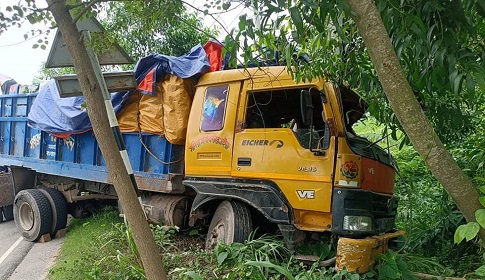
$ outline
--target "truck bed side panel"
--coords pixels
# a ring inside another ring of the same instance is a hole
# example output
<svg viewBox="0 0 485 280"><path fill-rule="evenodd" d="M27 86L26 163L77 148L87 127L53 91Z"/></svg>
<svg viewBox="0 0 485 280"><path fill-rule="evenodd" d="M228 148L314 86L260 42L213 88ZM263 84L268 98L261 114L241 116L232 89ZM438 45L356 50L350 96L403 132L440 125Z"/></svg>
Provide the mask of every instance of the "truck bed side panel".
<svg viewBox="0 0 485 280"><path fill-rule="evenodd" d="M92 131L74 135L63 139L55 137L48 133L27 126L27 117L30 106L35 99L36 93L26 95L0 95L0 165L5 165L25 167L43 173L97 182L108 183L108 172L96 140ZM183 173L183 146L173 145L160 136L151 134L128 133L123 136L135 176L139 178L150 178L152 182L158 183L167 180L169 173Z"/></svg>

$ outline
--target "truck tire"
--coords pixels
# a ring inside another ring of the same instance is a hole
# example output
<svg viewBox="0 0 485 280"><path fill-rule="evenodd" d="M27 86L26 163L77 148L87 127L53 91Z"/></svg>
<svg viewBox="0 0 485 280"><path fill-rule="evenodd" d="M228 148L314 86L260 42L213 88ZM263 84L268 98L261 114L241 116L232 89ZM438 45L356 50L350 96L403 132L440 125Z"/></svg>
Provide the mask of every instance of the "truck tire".
<svg viewBox="0 0 485 280"><path fill-rule="evenodd" d="M13 205L9 205L2 207L3 209L3 214L5 218L5 221L9 221L14 220L13 209Z"/></svg>
<svg viewBox="0 0 485 280"><path fill-rule="evenodd" d="M206 249L212 249L219 243L230 244L234 242L244 242L249 236L252 230L252 221L249 209L242 202L225 200L217 208L211 221L206 239Z"/></svg>
<svg viewBox="0 0 485 280"><path fill-rule="evenodd" d="M24 238L29 241L35 242L44 234L50 233L52 226L52 210L48 199L40 190L34 189L30 189L26 190L22 190L16 195L14 203L13 211L16 227Z"/></svg>
<svg viewBox="0 0 485 280"><path fill-rule="evenodd" d="M64 197L61 192L56 189L48 188L43 189L39 190L44 193L44 194L49 201L52 211L52 227L50 232L52 237L56 236L57 231L66 228L67 224L67 204Z"/></svg>

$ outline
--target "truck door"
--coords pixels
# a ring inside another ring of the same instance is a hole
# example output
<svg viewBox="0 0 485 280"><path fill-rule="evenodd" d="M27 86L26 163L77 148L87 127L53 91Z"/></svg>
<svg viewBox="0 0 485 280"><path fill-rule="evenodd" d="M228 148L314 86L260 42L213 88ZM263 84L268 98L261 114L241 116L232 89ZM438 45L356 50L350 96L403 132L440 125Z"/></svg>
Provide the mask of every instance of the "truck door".
<svg viewBox="0 0 485 280"><path fill-rule="evenodd" d="M323 116L323 109L322 100L317 91L313 91L315 130L311 136L310 127L303 125L300 107L300 94L302 89L308 90L310 86L302 87L293 86L292 88L272 89L264 89L242 92L238 118L240 127L235 134L232 167L232 177L255 178L273 181L278 185L293 209L295 226L303 230L324 231L331 225L331 211L332 181L335 151L335 137L330 137L330 133Z"/></svg>
<svg viewBox="0 0 485 280"><path fill-rule="evenodd" d="M237 109L239 93L241 88L240 81L221 84L197 86L189 119L186 146L186 174L193 176L202 176L209 177L213 176L222 177L230 176L231 170L231 159L233 151L233 145L236 113Z"/></svg>

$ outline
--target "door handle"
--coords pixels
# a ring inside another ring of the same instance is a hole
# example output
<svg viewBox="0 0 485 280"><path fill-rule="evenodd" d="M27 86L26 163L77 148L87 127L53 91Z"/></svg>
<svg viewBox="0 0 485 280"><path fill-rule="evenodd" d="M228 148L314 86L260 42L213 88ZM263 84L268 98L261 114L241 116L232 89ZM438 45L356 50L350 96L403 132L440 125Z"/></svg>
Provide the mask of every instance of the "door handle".
<svg viewBox="0 0 485 280"><path fill-rule="evenodd" d="M251 166L251 158L238 158L237 165L240 166Z"/></svg>

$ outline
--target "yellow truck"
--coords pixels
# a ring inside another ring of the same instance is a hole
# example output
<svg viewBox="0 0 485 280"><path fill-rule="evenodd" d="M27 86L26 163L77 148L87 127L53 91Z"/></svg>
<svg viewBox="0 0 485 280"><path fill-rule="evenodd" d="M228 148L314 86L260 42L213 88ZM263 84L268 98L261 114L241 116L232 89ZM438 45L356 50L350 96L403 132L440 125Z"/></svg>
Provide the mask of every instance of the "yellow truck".
<svg viewBox="0 0 485 280"><path fill-rule="evenodd" d="M282 66L265 67L227 70L203 74L195 85L179 81L187 90L191 105L182 111L188 118L177 127L184 133L184 139L170 142L155 131L142 133L143 124L137 123L131 131L123 125L124 113L119 114L120 126L147 216L151 222L176 225L183 228L200 225L208 227L206 244L209 249L219 242L243 242L256 227L278 227L289 247L294 248L303 243L310 233L331 233L343 238L338 264L363 272L376 254L385 250L388 239L396 236L394 225L398 200L393 194L395 170L392 157L381 148L356 134L351 127L365 114L365 105L356 93L347 88L338 88L322 79L296 83ZM23 205L13 208L23 210L29 205L35 215L38 204L46 204L38 199L21 199L37 188L53 188L65 198L66 206L51 201L51 211L65 216L66 210L75 216L80 216L88 210L89 201L117 198L91 131L63 138L26 126L26 117L36 94L30 95L0 96L3 105L9 104L12 112L2 113L2 140L0 148L0 164L9 166L13 175L15 193ZM45 233L42 229L56 229L52 225L44 226L32 233L31 221L20 212L16 214L20 232L34 240ZM142 119L142 100L156 104L158 96L144 96L131 99L137 122ZM356 261L343 251L351 243L369 253L369 260ZM166 116L177 101L169 101L157 107ZM41 223L55 223L51 218L42 216ZM150 119L158 117L153 110L148 110ZM21 105L25 107L17 114L15 108ZM10 141L10 134L16 134L16 141ZM166 93L170 91L171 86L161 87ZM53 191L43 192L44 196L52 196Z"/></svg>

